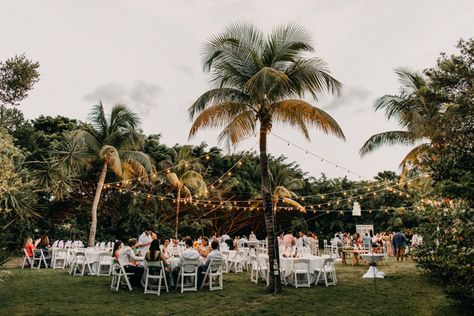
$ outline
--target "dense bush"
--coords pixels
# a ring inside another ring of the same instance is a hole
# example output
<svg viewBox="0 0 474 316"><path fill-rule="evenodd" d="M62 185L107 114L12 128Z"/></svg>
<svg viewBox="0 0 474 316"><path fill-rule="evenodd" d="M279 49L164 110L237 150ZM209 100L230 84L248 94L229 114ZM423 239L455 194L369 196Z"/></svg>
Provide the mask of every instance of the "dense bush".
<svg viewBox="0 0 474 316"><path fill-rule="evenodd" d="M417 265L424 269L430 277L443 285L451 296L464 304L472 307L474 300L474 227L473 223L474 217L474 209L459 204L449 207L427 206L422 213L423 222L416 230L419 234L423 236L423 243L415 252L415 258Z"/></svg>

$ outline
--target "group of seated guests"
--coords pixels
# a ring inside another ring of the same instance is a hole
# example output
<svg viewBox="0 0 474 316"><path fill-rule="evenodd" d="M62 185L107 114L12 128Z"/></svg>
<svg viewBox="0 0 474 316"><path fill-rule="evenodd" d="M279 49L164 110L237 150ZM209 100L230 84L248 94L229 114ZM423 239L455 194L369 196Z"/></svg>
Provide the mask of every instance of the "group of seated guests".
<svg viewBox="0 0 474 316"><path fill-rule="evenodd" d="M28 257L33 258L35 255L34 250L39 249L41 249L45 258L48 263L48 265L51 259L50 252L49 254L50 245L49 238L47 235L43 235L40 239L35 240L35 243L31 237L27 237L25 245L25 250ZM37 252L36 257L40 256L39 252L38 254Z"/></svg>
<svg viewBox="0 0 474 316"><path fill-rule="evenodd" d="M130 277L131 285L139 288L142 284L142 280L145 269L144 262L162 262L164 267L166 279L171 287L176 282L181 266L185 260L194 260L198 259L202 263L198 268L198 283L202 281L202 272L207 270L211 260L224 260L223 254L219 251L219 241L213 240L210 245L207 237L202 238L200 244L196 244L190 237L186 238L184 242L185 248L182 250L178 243L177 239L172 239L171 243L167 238L162 244L161 242L150 234L150 239L140 237L138 241L135 239L129 239L125 244L120 241L115 241L113 249L113 257L119 260L127 273L133 273ZM168 260L173 257L179 257L179 265L172 271ZM149 274L156 274L160 272L160 268L150 267Z"/></svg>

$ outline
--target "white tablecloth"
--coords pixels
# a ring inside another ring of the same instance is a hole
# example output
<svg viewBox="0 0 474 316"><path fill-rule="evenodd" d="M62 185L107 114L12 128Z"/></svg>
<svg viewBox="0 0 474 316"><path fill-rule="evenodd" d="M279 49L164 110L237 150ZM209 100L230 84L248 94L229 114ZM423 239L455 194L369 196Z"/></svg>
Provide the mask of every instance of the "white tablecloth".
<svg viewBox="0 0 474 316"><path fill-rule="evenodd" d="M288 258L280 257L280 266L282 273L282 277L285 277L290 284L294 284L293 273L293 265L295 258ZM318 256L310 256L305 259L309 259L309 271L311 279L311 283L315 282L317 274L316 275L315 270L323 267L324 261L324 257Z"/></svg>
<svg viewBox="0 0 474 316"><path fill-rule="evenodd" d="M384 278L384 272L379 271L376 266L376 264L384 258L384 254L379 254L370 253L366 254L362 254L360 255L362 259L366 260L366 261L374 266L370 266L368 270L363 276L363 278Z"/></svg>

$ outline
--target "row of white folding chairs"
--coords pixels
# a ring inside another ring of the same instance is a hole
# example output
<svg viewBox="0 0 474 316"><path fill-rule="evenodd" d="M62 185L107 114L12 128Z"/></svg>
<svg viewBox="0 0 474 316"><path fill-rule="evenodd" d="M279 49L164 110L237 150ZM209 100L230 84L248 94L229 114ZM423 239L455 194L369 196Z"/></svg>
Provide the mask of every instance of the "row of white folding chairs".
<svg viewBox="0 0 474 316"><path fill-rule="evenodd" d="M49 266L47 261L52 259L50 255L45 255L45 254L42 249L34 249L33 252L33 257L28 256L27 250L23 248L24 256L21 267L23 270L27 263L29 267L39 269L43 266L46 268L50 267Z"/></svg>
<svg viewBox="0 0 474 316"><path fill-rule="evenodd" d="M310 287L312 280L311 275L314 274L316 275L315 285L319 285L320 281L324 281L326 287L330 285L336 285L337 279L335 265L334 266L336 259L333 255L332 257L325 257L323 263L320 267L316 267L314 271L310 271L310 260L307 258L298 258L294 259L293 264L293 268L292 275L295 287ZM286 275L285 271L281 271L282 279L283 284L288 285L288 279L284 276Z"/></svg>
<svg viewBox="0 0 474 316"><path fill-rule="evenodd" d="M169 289L166 277L165 270L162 260L158 262L145 262L145 270L143 278L145 294L154 294L161 295L162 281L167 293ZM185 291L197 291L198 283L198 275L199 259L195 260L185 260L182 265L179 273L176 288L181 287L181 294ZM212 260L205 271L202 271L203 279L200 289L208 285L210 290L223 290L223 271L224 261L218 260ZM118 259L113 259L112 278L110 289L118 291L121 285L126 287L131 291L133 290L129 278L133 273L126 272L125 268Z"/></svg>
<svg viewBox="0 0 474 316"><path fill-rule="evenodd" d="M65 242L66 241L60 240L56 240L52 245L53 248L80 248L84 246L83 242L81 241L71 241L69 240Z"/></svg>
<svg viewBox="0 0 474 316"><path fill-rule="evenodd" d="M98 261L92 261L87 258L86 252L83 248L78 250L72 252L73 257L69 269L69 273L74 276L78 275L82 276L87 273L91 275L102 276L110 276L112 272L112 253L108 251L103 251L99 252Z"/></svg>
<svg viewBox="0 0 474 316"><path fill-rule="evenodd" d="M105 251L107 250L108 251L113 249L113 243L109 241L110 242L97 242L94 247L96 250Z"/></svg>

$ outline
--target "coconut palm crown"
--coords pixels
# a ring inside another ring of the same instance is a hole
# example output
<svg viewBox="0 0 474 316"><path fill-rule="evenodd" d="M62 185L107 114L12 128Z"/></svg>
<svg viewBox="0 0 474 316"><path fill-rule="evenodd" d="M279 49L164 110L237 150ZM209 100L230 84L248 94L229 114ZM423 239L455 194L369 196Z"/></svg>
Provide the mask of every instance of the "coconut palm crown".
<svg viewBox="0 0 474 316"><path fill-rule="evenodd" d="M192 158L192 146L182 146L175 154L175 156L169 159L160 162L160 166L165 170L164 177L170 186L177 191L176 198L175 233L174 234L175 238L178 238L179 218L180 207L182 198L191 202L193 197L192 190L198 195L203 197L207 196L208 192L205 182L200 172L203 168L200 162Z"/></svg>
<svg viewBox="0 0 474 316"><path fill-rule="evenodd" d="M440 143L440 139L439 127L437 124L439 118L443 115L442 104L434 91L430 89L428 79L422 74L405 69L397 69L396 72L401 86L399 95L385 95L377 99L374 105L375 111L384 110L387 119L396 119L403 130L397 130L384 132L373 135L366 141L360 150L361 157L379 148L383 145L394 145L399 144L416 146L405 156L400 165L402 168L401 183L409 168L415 166L420 166L428 155L434 143Z"/></svg>
<svg viewBox="0 0 474 316"><path fill-rule="evenodd" d="M233 23L222 32L210 38L203 48L203 60L204 70L210 73L210 81L215 87L201 95L188 110L190 117L194 121L190 131L190 138L203 128L222 128L219 141L229 140L231 144L235 144L259 130L260 161L266 230L267 229L271 276L270 287L277 293L281 288L278 270L278 248L275 242L275 232L272 202L272 193L268 169L267 144L267 136L274 124L287 124L301 131L306 139L310 139L309 128L313 127L344 139L343 132L335 120L326 112L313 106L302 98L310 94L316 101L318 93L325 92L340 94L341 84L331 76L324 61L312 54L314 52L309 33L296 24L286 24L276 28L266 35L254 26L249 24Z"/></svg>

